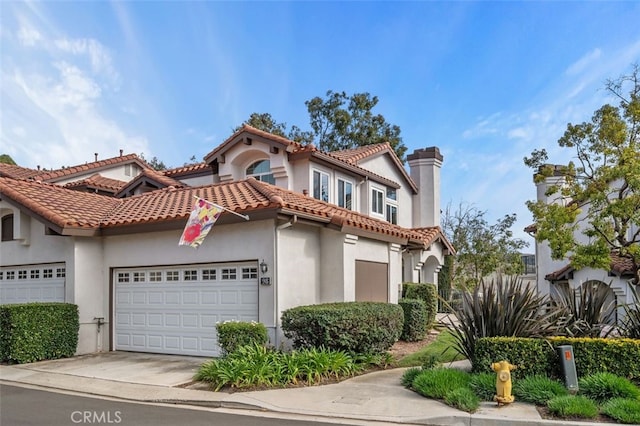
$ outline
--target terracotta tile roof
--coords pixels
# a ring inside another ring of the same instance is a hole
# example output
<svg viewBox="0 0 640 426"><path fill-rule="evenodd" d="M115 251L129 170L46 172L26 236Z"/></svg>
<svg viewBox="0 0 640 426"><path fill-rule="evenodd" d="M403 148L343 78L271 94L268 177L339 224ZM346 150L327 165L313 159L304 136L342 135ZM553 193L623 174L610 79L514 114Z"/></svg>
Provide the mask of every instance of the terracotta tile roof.
<svg viewBox="0 0 640 426"><path fill-rule="evenodd" d="M43 171L27 168L16 165L8 164L4 163L0 163L0 177L10 177L16 179L26 179L31 178L39 174L43 173Z"/></svg>
<svg viewBox="0 0 640 426"><path fill-rule="evenodd" d="M19 204L58 227L57 232L71 234L78 230L92 231L97 235L102 228L115 228L123 226L186 220L191 210L195 195L240 213L247 213L272 208L286 214L294 214L316 221L338 227L345 232L361 231L391 237L404 244L411 244L426 247L438 239L439 229L422 228L417 230L404 228L348 210L250 178L241 181L197 187L176 188L171 187L122 199L90 193L70 190L54 184L6 178L0 178L0 198Z"/></svg>
<svg viewBox="0 0 640 426"><path fill-rule="evenodd" d="M148 164L135 154L128 154L84 164L46 172L37 175L36 180L45 181L54 181L70 177L77 174L86 173L93 170L97 171L114 165L126 163L135 162L144 169L151 168Z"/></svg>
<svg viewBox="0 0 640 426"><path fill-rule="evenodd" d="M184 187L185 185L179 181L170 177L166 176L161 172L153 169L144 169L140 174L130 181L121 186L115 194L116 197L119 197L131 190L146 183L151 183L153 187L161 188L173 186L174 187Z"/></svg>
<svg viewBox="0 0 640 426"><path fill-rule="evenodd" d="M434 242L440 240L447 248L452 255L456 253L455 249L452 244L447 238L439 226L432 227L414 228L414 230L422 234L426 245L429 246Z"/></svg>
<svg viewBox="0 0 640 426"><path fill-rule="evenodd" d="M126 184L127 182L115 179L104 177L97 173L88 178L68 183L63 186L66 188L72 189L81 188L85 188L96 189L110 192L115 193L120 188Z"/></svg>
<svg viewBox="0 0 640 426"><path fill-rule="evenodd" d="M94 233L99 227L102 221L108 214L120 201L111 197L85 192L71 190L55 184L34 181L18 180L7 178L0 178L0 198L10 200L25 207L51 224L58 227L57 232L63 232L71 230L90 231Z"/></svg>
<svg viewBox="0 0 640 426"><path fill-rule="evenodd" d="M524 231L531 234L531 233L535 233L537 230L537 226L534 222L534 224L531 224L524 228Z"/></svg>
<svg viewBox="0 0 640 426"><path fill-rule="evenodd" d="M379 153L384 152L391 149L391 145L387 142L382 143L367 145L359 147L352 149L336 151L331 151L330 154L334 156L352 164L356 164L360 161L364 159Z"/></svg>
<svg viewBox="0 0 640 426"><path fill-rule="evenodd" d="M413 180L408 174L402 163L388 142L368 145L348 150L336 151L329 152L328 154L349 164L358 165L363 160L378 155L389 154L389 156L401 173L406 181L415 193L419 192L417 186Z"/></svg>
<svg viewBox="0 0 640 426"><path fill-rule="evenodd" d="M256 128L246 124L245 124L235 132L221 144L203 158L207 164L211 163L216 155L223 153L236 142L237 142L240 135L245 132L261 137L278 144L291 151L302 148L302 144L295 142L284 137L276 135L270 133Z"/></svg>
<svg viewBox="0 0 640 426"><path fill-rule="evenodd" d="M174 177L179 176L188 175L194 173L196 174L202 172L207 172L211 170L210 166L206 163L202 162L202 163L193 164L167 170L160 172L166 176L176 178Z"/></svg>
<svg viewBox="0 0 640 426"><path fill-rule="evenodd" d="M619 276L628 276L634 274L634 267L632 259L627 257L623 257L613 251L611 254L611 262L610 271ZM569 264L558 270L546 275L545 278L550 281L555 281L570 278L570 274L577 270Z"/></svg>

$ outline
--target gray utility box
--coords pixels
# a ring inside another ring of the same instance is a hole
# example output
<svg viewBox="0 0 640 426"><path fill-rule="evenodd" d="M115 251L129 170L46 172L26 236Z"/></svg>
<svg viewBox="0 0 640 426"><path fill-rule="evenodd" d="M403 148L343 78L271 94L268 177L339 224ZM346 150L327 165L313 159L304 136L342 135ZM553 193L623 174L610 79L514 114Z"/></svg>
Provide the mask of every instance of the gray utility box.
<svg viewBox="0 0 640 426"><path fill-rule="evenodd" d="M561 371L564 378L565 385L571 393L577 393L579 389L578 385L578 381L573 350L573 347L569 345L561 345L556 348L560 359Z"/></svg>

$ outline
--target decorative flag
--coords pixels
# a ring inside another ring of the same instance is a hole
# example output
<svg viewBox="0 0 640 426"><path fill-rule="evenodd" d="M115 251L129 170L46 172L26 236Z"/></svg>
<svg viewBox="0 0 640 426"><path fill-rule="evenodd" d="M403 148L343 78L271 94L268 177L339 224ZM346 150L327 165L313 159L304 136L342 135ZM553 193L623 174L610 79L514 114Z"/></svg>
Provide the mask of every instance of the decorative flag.
<svg viewBox="0 0 640 426"><path fill-rule="evenodd" d="M179 242L179 245L188 245L195 248L199 247L214 224L221 214L224 209L214 204L197 197L193 207L189 218Z"/></svg>

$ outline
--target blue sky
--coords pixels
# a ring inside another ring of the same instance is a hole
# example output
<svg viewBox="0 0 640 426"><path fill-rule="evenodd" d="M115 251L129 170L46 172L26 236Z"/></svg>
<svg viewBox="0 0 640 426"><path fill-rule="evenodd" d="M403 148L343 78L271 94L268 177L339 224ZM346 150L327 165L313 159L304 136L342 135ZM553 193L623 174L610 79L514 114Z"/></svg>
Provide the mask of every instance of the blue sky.
<svg viewBox="0 0 640 426"><path fill-rule="evenodd" d="M328 91L368 92L380 98L375 111L400 128L409 153L418 148L437 145L444 156L441 193L443 205L469 203L486 212L490 222L508 213L517 213L516 236L526 237L522 230L532 219L523 203L536 195L531 172L521 160L535 148L547 148L553 162L566 162L573 154L556 146L568 123L589 120L594 110L611 99L603 89L605 80L629 72L631 63L640 62L640 2L147 2L5 2L0 3L1 78L0 83L0 153L9 154L20 166L54 168L93 161L95 151L102 159L117 155L119 151L155 156L173 168L188 163L192 155L200 160L254 112L269 112L277 121L309 129L305 101Z"/></svg>

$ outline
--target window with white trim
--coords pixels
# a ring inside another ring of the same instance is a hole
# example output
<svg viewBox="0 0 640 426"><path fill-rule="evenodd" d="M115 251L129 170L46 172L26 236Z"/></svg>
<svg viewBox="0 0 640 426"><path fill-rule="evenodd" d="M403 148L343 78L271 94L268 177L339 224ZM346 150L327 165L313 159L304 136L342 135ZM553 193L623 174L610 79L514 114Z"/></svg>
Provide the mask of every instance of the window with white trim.
<svg viewBox="0 0 640 426"><path fill-rule="evenodd" d="M258 278L257 269L256 267L243 267L242 270L242 279L256 279Z"/></svg>
<svg viewBox="0 0 640 426"><path fill-rule="evenodd" d="M6 274L6 278L7 280L11 280L15 279L15 271L7 271Z"/></svg>
<svg viewBox="0 0 640 426"><path fill-rule="evenodd" d="M173 271L166 271L166 281L179 281L179 271L175 270L171 270Z"/></svg>
<svg viewBox="0 0 640 426"><path fill-rule="evenodd" d="M133 282L145 282L146 280L146 273L144 272L133 272Z"/></svg>
<svg viewBox="0 0 640 426"><path fill-rule="evenodd" d="M270 160L259 160L251 165L247 168L245 173L247 177L253 177L257 180L275 185L275 179L273 173L271 173L270 164Z"/></svg>
<svg viewBox="0 0 640 426"><path fill-rule="evenodd" d="M196 270L185 270L183 271L184 281L196 281L198 278L198 271Z"/></svg>
<svg viewBox="0 0 640 426"><path fill-rule="evenodd" d="M397 194L397 190L394 188L387 188L386 193L386 220L390 223L398 225L398 215Z"/></svg>
<svg viewBox="0 0 640 426"><path fill-rule="evenodd" d="M202 279L205 280L216 280L216 270L214 269L203 269L202 272Z"/></svg>
<svg viewBox="0 0 640 426"><path fill-rule="evenodd" d="M32 269L30 272L30 279L40 279L40 270L38 269Z"/></svg>
<svg viewBox="0 0 640 426"><path fill-rule="evenodd" d="M49 268L43 270L43 278L48 279L54 278L53 277L53 269Z"/></svg>
<svg viewBox="0 0 640 426"><path fill-rule="evenodd" d="M337 191L337 202L338 206L351 210L353 203L353 186L352 182L342 179L338 178L337 181L338 190Z"/></svg>
<svg viewBox="0 0 640 426"><path fill-rule="evenodd" d="M329 202L329 175L326 173L317 170L313 170L313 193L312 191L313 198L327 202Z"/></svg>
<svg viewBox="0 0 640 426"><path fill-rule="evenodd" d="M384 215L384 192L376 188L372 188L371 193L371 211L373 214Z"/></svg>
<svg viewBox="0 0 640 426"><path fill-rule="evenodd" d="M27 271L25 270L19 270L18 273L18 279L21 280L27 279Z"/></svg>
<svg viewBox="0 0 640 426"><path fill-rule="evenodd" d="M237 277L237 272L236 268L223 268L221 272L222 277L221 275L222 280L235 280Z"/></svg>
<svg viewBox="0 0 640 426"><path fill-rule="evenodd" d="M120 272L118 273L118 277L117 279L118 283L126 283L130 282L130 274L127 272Z"/></svg>
<svg viewBox="0 0 640 426"><path fill-rule="evenodd" d="M152 282L161 282L162 280L162 272L160 271L150 271L149 274L149 281Z"/></svg>
<svg viewBox="0 0 640 426"><path fill-rule="evenodd" d="M59 278L65 278L66 276L66 269L64 268L57 268L56 271L56 277Z"/></svg>
<svg viewBox="0 0 640 426"><path fill-rule="evenodd" d="M3 280L3 271L0 271L0 280Z"/></svg>

